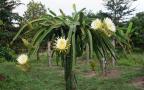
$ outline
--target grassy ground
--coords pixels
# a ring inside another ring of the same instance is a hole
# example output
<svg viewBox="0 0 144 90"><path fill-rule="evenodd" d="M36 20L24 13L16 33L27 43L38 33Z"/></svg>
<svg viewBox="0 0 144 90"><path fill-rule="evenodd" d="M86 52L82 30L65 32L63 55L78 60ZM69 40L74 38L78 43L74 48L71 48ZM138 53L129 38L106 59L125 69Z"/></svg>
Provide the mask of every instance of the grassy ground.
<svg viewBox="0 0 144 90"><path fill-rule="evenodd" d="M109 75L108 77L104 77L99 73L99 69L100 68L96 67L96 72L92 72L89 65L86 64L81 61L79 61L75 68L75 71L78 83L78 90L144 90L144 88L142 87L135 86L133 83L133 80L138 77L144 76L144 67L143 69L144 61L144 54L134 53L136 54L127 55L129 56L125 57L121 56L120 60L118 61L118 65L114 68L115 72L114 76ZM6 78L5 79L0 81L0 90L65 90L64 87L65 86L63 74L63 68L60 66L56 66L54 62L53 64L55 65L52 67L48 67L47 62L46 56L44 55L45 56L41 56L41 61L31 60L30 65L31 63L31 70L28 72L23 72L20 68L16 67L16 64L14 63L8 62L0 63L0 75L4 76Z"/></svg>

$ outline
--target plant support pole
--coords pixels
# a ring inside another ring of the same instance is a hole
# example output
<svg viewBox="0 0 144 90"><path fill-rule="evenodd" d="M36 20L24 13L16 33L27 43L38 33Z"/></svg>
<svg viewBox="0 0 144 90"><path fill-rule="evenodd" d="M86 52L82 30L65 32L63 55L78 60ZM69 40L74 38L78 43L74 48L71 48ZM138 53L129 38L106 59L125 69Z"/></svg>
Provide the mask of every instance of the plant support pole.
<svg viewBox="0 0 144 90"><path fill-rule="evenodd" d="M115 55L115 52L113 50L112 54L113 52L114 58L112 55L112 65L115 66L115 57L114 59ZM115 49L115 38L112 39L112 44Z"/></svg>
<svg viewBox="0 0 144 90"><path fill-rule="evenodd" d="M51 46L51 42L49 40L47 43L47 47L48 59L48 66L51 67L52 66L51 62L52 56Z"/></svg>
<svg viewBox="0 0 144 90"><path fill-rule="evenodd" d="M76 86L74 85L77 85L73 83L75 83L75 79L72 69L72 62L73 62L71 57L68 55L67 54L64 58L64 62L65 66L64 64L65 78L66 86L66 90L76 90Z"/></svg>
<svg viewBox="0 0 144 90"><path fill-rule="evenodd" d="M88 64L90 60L89 55L89 46L87 42L86 47L86 63Z"/></svg>

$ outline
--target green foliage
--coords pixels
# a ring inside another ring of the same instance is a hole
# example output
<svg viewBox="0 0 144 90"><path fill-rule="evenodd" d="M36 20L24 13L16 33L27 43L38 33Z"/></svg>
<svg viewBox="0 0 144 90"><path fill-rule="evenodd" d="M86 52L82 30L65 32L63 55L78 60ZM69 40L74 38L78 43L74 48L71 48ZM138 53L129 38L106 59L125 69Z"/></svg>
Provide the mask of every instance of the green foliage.
<svg viewBox="0 0 144 90"><path fill-rule="evenodd" d="M94 60L89 62L90 64L90 66L93 72L94 71L96 70L96 63Z"/></svg>
<svg viewBox="0 0 144 90"><path fill-rule="evenodd" d="M119 65L123 66L121 65L126 66L143 66L144 64L143 54L135 53L130 53L132 54L128 54L127 56L122 55L124 54L120 55L120 60L118 60L118 65Z"/></svg>
<svg viewBox="0 0 144 90"><path fill-rule="evenodd" d="M107 17L111 18L111 15L109 13L105 12L104 12L100 10L97 14L96 12L96 14L91 11L87 12L86 13L87 16L91 18L98 18L102 20Z"/></svg>
<svg viewBox="0 0 144 90"><path fill-rule="evenodd" d="M132 51L132 47L131 43L132 45L131 37L134 31L133 26L133 24L134 23L130 22L127 28L121 27L123 28L119 27L115 35L116 38L115 38L119 46L120 45L125 51L125 52L129 52L129 53Z"/></svg>
<svg viewBox="0 0 144 90"><path fill-rule="evenodd" d="M24 18L27 22L28 21L32 20L37 19L42 16L45 15L46 15L46 11L45 7L42 3L38 2L34 2L33 0L31 1L27 4L27 9L24 14Z"/></svg>
<svg viewBox="0 0 144 90"><path fill-rule="evenodd" d="M27 4L27 10L25 12L23 16L25 17L23 17L23 21L21 21L21 24L22 26L26 24L27 22L27 27L23 28L25 29L23 30L27 32L23 35L22 34L22 38L24 38L28 40L29 41L31 41L31 38L37 33L33 30L39 29L39 27L38 23L33 24L28 21L34 20L46 15L47 13L44 5L40 2L36 2L33 0L31 1Z"/></svg>
<svg viewBox="0 0 144 90"><path fill-rule="evenodd" d="M0 3L0 20L2 20L4 24L8 27L9 27L13 24L12 20L16 20L16 21L21 18L19 16L17 13L13 13L12 11L15 7L16 9L16 5L17 7L20 3L14 0L1 0Z"/></svg>
<svg viewBox="0 0 144 90"><path fill-rule="evenodd" d="M0 0L0 21L1 19L0 24L1 24L0 27L0 41L1 45L5 46L9 46L8 45L14 35L18 28L14 27L15 24L17 23L14 23L18 21L22 18L17 14L19 13L14 13L13 10L19 5L21 4L15 0Z"/></svg>
<svg viewBox="0 0 144 90"><path fill-rule="evenodd" d="M75 61L76 56L84 51L84 49L86 45L86 43L88 43L90 48L90 55L92 58L93 48L94 47L95 47L94 51L96 52L98 56L101 56L103 52L107 53L111 52L112 55L112 52L113 48L108 37L103 32L97 31L96 32L92 30L91 30L90 26L91 20L87 17L84 15L83 10L85 9L83 9L78 12L73 13L73 15L71 16L55 16L52 11L49 12L53 15L47 15L49 16L45 17L35 20L28 22L32 24L39 23L39 29L34 30L36 33L33 38L32 41L32 46L37 47L32 51L34 55L37 51L39 47L42 42L46 37L53 41L56 38L54 37L59 37L64 36L68 38L71 43L72 50L71 50L73 54L72 53L73 61ZM23 32L24 28L28 26L28 24L27 24L22 27L14 38L13 41ZM64 13L61 14L64 15ZM77 47L79 46L80 44L80 47ZM77 43L77 46L75 46L76 45ZM62 10L61 11L62 13Z"/></svg>
<svg viewBox="0 0 144 90"><path fill-rule="evenodd" d="M144 42L144 19L143 21L144 17L144 12L139 12L141 13L137 13L136 16L135 16L129 21L132 22L133 22L133 26L134 32L132 35L132 41L136 47L140 47L143 48Z"/></svg>
<svg viewBox="0 0 144 90"><path fill-rule="evenodd" d="M0 59L3 59L3 62L5 60L10 61L14 61L15 57L15 52L11 49L7 47L1 47L0 45Z"/></svg>

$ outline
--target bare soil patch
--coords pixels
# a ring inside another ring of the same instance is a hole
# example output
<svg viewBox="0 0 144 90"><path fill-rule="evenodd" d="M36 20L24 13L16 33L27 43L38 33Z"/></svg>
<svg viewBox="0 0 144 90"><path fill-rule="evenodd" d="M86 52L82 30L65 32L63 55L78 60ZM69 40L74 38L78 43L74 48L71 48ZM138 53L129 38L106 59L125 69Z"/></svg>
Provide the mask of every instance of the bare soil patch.
<svg viewBox="0 0 144 90"><path fill-rule="evenodd" d="M2 81L6 79L4 75L0 74L0 81Z"/></svg>
<svg viewBox="0 0 144 90"><path fill-rule="evenodd" d="M144 76L140 77L138 77L133 80L132 79L132 84L138 88L144 89Z"/></svg>
<svg viewBox="0 0 144 90"><path fill-rule="evenodd" d="M87 71L89 72L85 72L84 75L85 77L90 78L96 76L96 72L94 71Z"/></svg>
<svg viewBox="0 0 144 90"><path fill-rule="evenodd" d="M120 70L116 69L111 69L113 70L109 70L102 74L102 77L106 78L105 79L109 78L113 79L111 78L116 78L120 77L121 73Z"/></svg>

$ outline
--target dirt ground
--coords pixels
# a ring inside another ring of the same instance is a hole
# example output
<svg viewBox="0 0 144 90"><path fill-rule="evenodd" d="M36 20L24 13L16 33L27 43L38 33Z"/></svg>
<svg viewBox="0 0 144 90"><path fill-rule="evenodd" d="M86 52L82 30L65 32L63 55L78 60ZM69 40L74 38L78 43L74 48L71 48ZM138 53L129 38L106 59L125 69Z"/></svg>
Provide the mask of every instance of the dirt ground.
<svg viewBox="0 0 144 90"><path fill-rule="evenodd" d="M138 77L133 80L132 79L132 84L137 87L139 88L143 88L144 90L144 76L140 77Z"/></svg>
<svg viewBox="0 0 144 90"><path fill-rule="evenodd" d="M6 79L4 75L0 74L0 81L2 81Z"/></svg>

